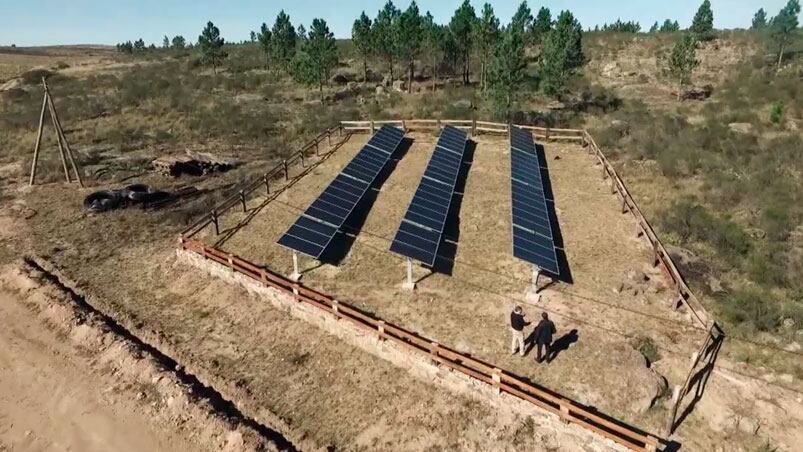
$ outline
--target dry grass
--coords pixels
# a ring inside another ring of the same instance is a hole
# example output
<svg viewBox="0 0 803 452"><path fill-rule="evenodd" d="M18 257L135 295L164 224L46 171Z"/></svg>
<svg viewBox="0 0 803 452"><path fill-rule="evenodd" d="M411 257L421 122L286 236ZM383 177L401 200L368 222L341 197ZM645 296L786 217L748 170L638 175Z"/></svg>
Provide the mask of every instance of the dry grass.
<svg viewBox="0 0 803 452"><path fill-rule="evenodd" d="M413 143L379 191L362 228L340 265L320 265L302 258L304 282L395 323L489 361L603 409L636 421L637 405L660 385L626 338L647 333L663 346L675 350L689 346L681 319L670 314L663 303L668 292L662 289L663 277L649 266L650 255L645 245L636 238L632 217L620 213L618 204L591 159L579 146L550 144L546 149L558 216L574 284L553 286L543 291L544 298L537 306L526 300L531 268L510 254L509 159L505 139L483 136L478 140L464 192L458 228L447 232L448 240L457 240L455 263L450 276L415 267L418 288L412 295L399 287L404 277L404 260L387 250L431 153L436 138L429 134L410 134ZM222 247L287 275L292 271L290 252L274 243L359 149L366 137L359 136L270 204ZM559 327L557 338L576 330L579 340L547 367L535 365L530 359L510 358L507 316L515 304L524 304L534 322L543 308L551 312ZM645 270L657 285L657 293L635 295L614 293L630 270ZM611 305L670 319L669 325L637 313L612 310ZM224 219L223 230L237 223L244 214L238 212ZM215 242L206 229L206 241ZM448 242L440 251L448 253Z"/></svg>

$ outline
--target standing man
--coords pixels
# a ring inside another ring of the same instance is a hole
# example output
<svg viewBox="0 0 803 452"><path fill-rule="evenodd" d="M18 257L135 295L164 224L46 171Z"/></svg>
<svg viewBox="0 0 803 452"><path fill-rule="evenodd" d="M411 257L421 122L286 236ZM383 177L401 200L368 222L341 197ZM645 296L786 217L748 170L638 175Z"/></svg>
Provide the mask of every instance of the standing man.
<svg viewBox="0 0 803 452"><path fill-rule="evenodd" d="M521 357L523 357L525 353L525 349L523 329L525 326L530 325L530 322L526 322L524 318L525 314L520 306L516 306L510 316L510 324L512 336L511 347L511 355L515 354L518 348Z"/></svg>
<svg viewBox="0 0 803 452"><path fill-rule="evenodd" d="M541 363L545 358L549 363L550 352L551 354L552 335L557 332L554 323L550 321L546 312L542 313L542 314L542 319L537 326L534 333L537 349L536 362ZM542 359L542 348L546 349Z"/></svg>

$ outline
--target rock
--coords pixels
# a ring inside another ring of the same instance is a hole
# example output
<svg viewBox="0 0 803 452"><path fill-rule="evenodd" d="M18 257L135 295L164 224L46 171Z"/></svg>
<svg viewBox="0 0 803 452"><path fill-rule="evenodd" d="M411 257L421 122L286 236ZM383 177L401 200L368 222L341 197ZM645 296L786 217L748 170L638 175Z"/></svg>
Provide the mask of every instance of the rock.
<svg viewBox="0 0 803 452"><path fill-rule="evenodd" d="M370 69L368 69L366 76L365 82L374 82L372 83L380 82L384 79L383 78L382 76L374 72Z"/></svg>
<svg viewBox="0 0 803 452"><path fill-rule="evenodd" d="M339 71L330 78L330 80L332 83L341 85L346 84L355 80L355 75L353 74Z"/></svg>
<svg viewBox="0 0 803 452"><path fill-rule="evenodd" d="M381 82L383 86L391 86L391 79L388 73L382 77L382 82Z"/></svg>
<svg viewBox="0 0 803 452"><path fill-rule="evenodd" d="M630 126L628 122L621 120L614 120L612 121L611 122L611 128L612 128L618 132L623 135L627 134L630 130Z"/></svg>
<svg viewBox="0 0 803 452"><path fill-rule="evenodd" d="M704 100L710 97L713 92L713 86L709 85L706 85L701 87L694 87L688 88L681 93L681 100Z"/></svg>
<svg viewBox="0 0 803 452"><path fill-rule="evenodd" d="M403 80L394 80L392 84L393 91L402 92L406 91L406 89L407 83Z"/></svg>
<svg viewBox="0 0 803 452"><path fill-rule="evenodd" d="M790 330L795 327L795 320L792 318L785 318L782 322L783 327L784 329L788 329Z"/></svg>
<svg viewBox="0 0 803 452"><path fill-rule="evenodd" d="M141 391L136 394L136 400L143 400L146 396L147 395L143 392Z"/></svg>
<svg viewBox="0 0 803 452"><path fill-rule="evenodd" d="M801 346L798 342L793 342L784 347L784 351L785 350L793 352L797 352L800 351L802 347Z"/></svg>
<svg viewBox="0 0 803 452"><path fill-rule="evenodd" d="M722 284L720 280L712 276L709 276L708 281L708 285L712 293L716 293L723 292L724 288L723 290Z"/></svg>
<svg viewBox="0 0 803 452"><path fill-rule="evenodd" d="M795 131L799 130L799 127L796 121L792 119L789 119L786 123L786 128L791 131Z"/></svg>
<svg viewBox="0 0 803 452"><path fill-rule="evenodd" d="M378 96L384 95L385 89L384 91L384 86L380 85L377 85L375 89L375 94Z"/></svg>
<svg viewBox="0 0 803 452"><path fill-rule="evenodd" d="M612 77L616 75L619 71L618 70L618 64L615 62L609 62L604 65L601 70L602 75L606 77Z"/></svg>
<svg viewBox="0 0 803 452"><path fill-rule="evenodd" d="M454 107L462 109L469 109L473 107L471 100L467 99L460 99L453 103Z"/></svg>
<svg viewBox="0 0 803 452"><path fill-rule="evenodd" d="M753 435L757 434L760 428L760 424L758 420L748 417L741 417L737 419L737 425L738 429L745 433Z"/></svg>
<svg viewBox="0 0 803 452"><path fill-rule="evenodd" d="M752 132L753 126L751 123L744 123L735 122L733 123L727 124L731 131L738 133L744 134L748 134Z"/></svg>

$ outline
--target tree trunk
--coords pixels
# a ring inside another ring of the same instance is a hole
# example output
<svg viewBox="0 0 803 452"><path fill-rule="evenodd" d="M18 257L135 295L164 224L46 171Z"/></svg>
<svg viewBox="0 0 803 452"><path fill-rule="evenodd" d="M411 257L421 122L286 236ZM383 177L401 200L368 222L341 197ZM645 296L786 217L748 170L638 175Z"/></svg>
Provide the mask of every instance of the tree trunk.
<svg viewBox="0 0 803 452"><path fill-rule="evenodd" d="M365 57L363 61L364 71L364 77L363 82L367 82L367 60Z"/></svg>
<svg viewBox="0 0 803 452"><path fill-rule="evenodd" d="M432 61L432 72L431 77L432 79L431 84L433 94L436 90L436 82L438 74L437 68L436 64L438 64L434 58Z"/></svg>
<svg viewBox="0 0 803 452"><path fill-rule="evenodd" d="M391 55L389 58L389 68L390 80L390 84L392 85L394 80L393 67L393 59Z"/></svg>
<svg viewBox="0 0 803 452"><path fill-rule="evenodd" d="M319 83L319 87L320 101L322 105L324 102L323 89L323 83L321 80Z"/></svg>
<svg viewBox="0 0 803 452"><path fill-rule="evenodd" d="M779 53L777 67L776 71L780 71L781 67L784 49L784 47L782 44L779 49Z"/></svg>
<svg viewBox="0 0 803 452"><path fill-rule="evenodd" d="M409 69L408 89L407 90L408 94L413 92L412 91L412 85L414 70L414 60L410 60Z"/></svg>

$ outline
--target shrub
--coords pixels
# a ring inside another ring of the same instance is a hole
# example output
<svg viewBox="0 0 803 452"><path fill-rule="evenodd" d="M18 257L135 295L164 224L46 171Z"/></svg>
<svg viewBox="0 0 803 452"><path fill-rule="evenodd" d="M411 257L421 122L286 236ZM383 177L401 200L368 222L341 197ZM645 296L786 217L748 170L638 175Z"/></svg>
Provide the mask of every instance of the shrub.
<svg viewBox="0 0 803 452"><path fill-rule="evenodd" d="M642 336L637 336L631 339L631 345L643 355L648 361L651 364L661 359L661 356L655 343L650 337Z"/></svg>
<svg viewBox="0 0 803 452"><path fill-rule="evenodd" d="M721 311L727 320L741 326L762 331L774 331L781 323L782 315L779 301L768 292L756 289L736 290L721 303Z"/></svg>
<svg viewBox="0 0 803 452"><path fill-rule="evenodd" d="M771 107L769 119L771 123L775 124L779 124L782 122L784 113L784 104L781 100L777 102L773 103L772 107Z"/></svg>
<svg viewBox="0 0 803 452"><path fill-rule="evenodd" d="M715 216L706 208L689 200L685 200L676 203L669 209L663 212L659 218L662 225L670 231L675 233L680 239L682 244L687 244L695 241L709 243L722 255L731 260L736 257L744 255L750 250L750 238L739 225L727 219L722 219Z"/></svg>

